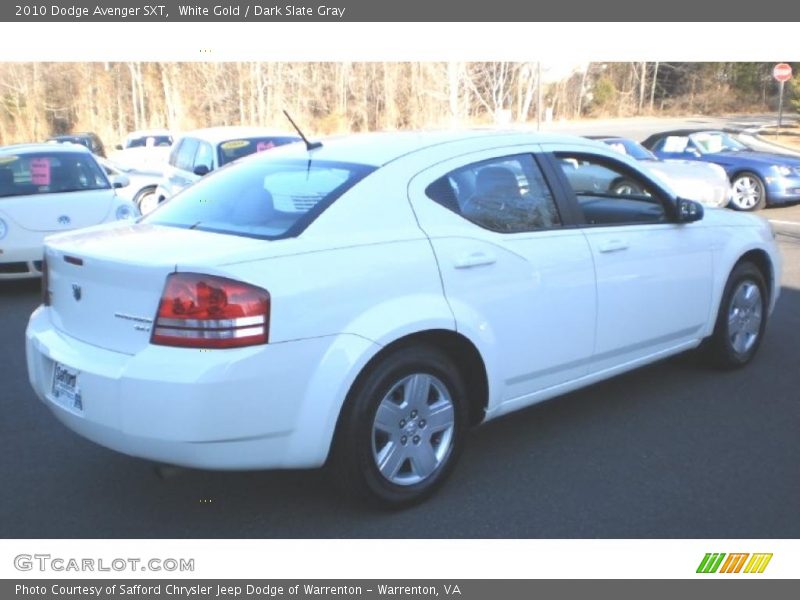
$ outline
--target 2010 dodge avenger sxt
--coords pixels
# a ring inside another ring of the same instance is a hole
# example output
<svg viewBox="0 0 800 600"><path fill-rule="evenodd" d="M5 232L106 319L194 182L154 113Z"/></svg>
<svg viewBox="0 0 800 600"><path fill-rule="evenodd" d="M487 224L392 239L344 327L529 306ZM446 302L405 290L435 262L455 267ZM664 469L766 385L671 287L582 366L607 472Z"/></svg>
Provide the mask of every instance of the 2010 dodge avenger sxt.
<svg viewBox="0 0 800 600"><path fill-rule="evenodd" d="M771 229L760 217L703 207L664 188L630 160L604 145L583 139L534 134L473 132L370 134L325 141L321 147L294 144L246 159L205 178L135 224L103 226L47 239L43 305L33 313L27 331L27 357L31 383L40 398L64 424L86 438L124 453L172 464L214 469L332 467L345 487L388 505L399 506L425 498L452 472L467 427L697 346L718 365L738 368L753 359L779 292L780 261ZM618 178L635 183L619 193Z"/></svg>

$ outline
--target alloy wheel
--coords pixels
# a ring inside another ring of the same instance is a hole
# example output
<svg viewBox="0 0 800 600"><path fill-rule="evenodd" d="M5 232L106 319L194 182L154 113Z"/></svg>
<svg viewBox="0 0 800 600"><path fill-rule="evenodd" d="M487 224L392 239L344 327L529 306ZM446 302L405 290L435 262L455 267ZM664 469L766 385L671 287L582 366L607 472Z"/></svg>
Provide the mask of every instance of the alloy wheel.
<svg viewBox="0 0 800 600"><path fill-rule="evenodd" d="M372 428L372 453L375 464L382 476L393 484L407 486L419 483L429 478L447 459L453 447L455 424L455 410L450 392L440 379L427 373L415 373L405 377L393 385L378 405Z"/></svg>

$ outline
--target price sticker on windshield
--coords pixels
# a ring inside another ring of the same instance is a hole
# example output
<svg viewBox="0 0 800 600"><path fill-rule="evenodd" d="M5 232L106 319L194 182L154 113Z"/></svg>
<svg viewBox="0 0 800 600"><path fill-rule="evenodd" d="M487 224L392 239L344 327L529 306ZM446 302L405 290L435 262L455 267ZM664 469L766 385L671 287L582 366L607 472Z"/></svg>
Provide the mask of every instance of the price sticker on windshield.
<svg viewBox="0 0 800 600"><path fill-rule="evenodd" d="M51 182L51 167L50 160L46 158L36 158L31 160L30 165L31 181L34 185L43 186L48 186Z"/></svg>

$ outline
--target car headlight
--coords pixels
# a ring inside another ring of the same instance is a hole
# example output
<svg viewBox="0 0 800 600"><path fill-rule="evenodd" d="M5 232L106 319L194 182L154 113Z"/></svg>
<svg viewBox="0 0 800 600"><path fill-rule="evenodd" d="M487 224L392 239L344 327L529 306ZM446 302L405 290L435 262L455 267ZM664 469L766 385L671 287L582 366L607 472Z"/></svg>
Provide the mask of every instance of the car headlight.
<svg viewBox="0 0 800 600"><path fill-rule="evenodd" d="M6 235L8 231L8 227L6 223L3 219L0 219L0 240L2 240Z"/></svg>
<svg viewBox="0 0 800 600"><path fill-rule="evenodd" d="M792 169L789 167L781 165L777 165L773 168L782 176L790 176L792 173Z"/></svg>
<svg viewBox="0 0 800 600"><path fill-rule="evenodd" d="M132 220L135 216L133 211L128 205L122 205L117 208L116 212L116 216L117 220Z"/></svg>

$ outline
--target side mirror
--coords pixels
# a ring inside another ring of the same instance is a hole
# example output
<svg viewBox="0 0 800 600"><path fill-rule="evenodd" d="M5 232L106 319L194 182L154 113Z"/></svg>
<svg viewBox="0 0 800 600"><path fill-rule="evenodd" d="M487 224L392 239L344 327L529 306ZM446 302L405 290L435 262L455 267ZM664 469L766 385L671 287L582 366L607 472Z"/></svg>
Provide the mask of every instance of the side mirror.
<svg viewBox="0 0 800 600"><path fill-rule="evenodd" d="M117 144L115 147L116 150L123 150L123 146L121 144Z"/></svg>
<svg viewBox="0 0 800 600"><path fill-rule="evenodd" d="M204 165L199 165L194 168L193 173L198 176L204 176L209 173L211 169L208 166Z"/></svg>
<svg viewBox="0 0 800 600"><path fill-rule="evenodd" d="M118 189L126 187L130 184L130 179L125 175L119 174L111 177L111 183L113 188Z"/></svg>
<svg viewBox="0 0 800 600"><path fill-rule="evenodd" d="M678 221L682 223L688 223L698 221L702 219L704 215L703 205L696 201L680 198L677 199Z"/></svg>

